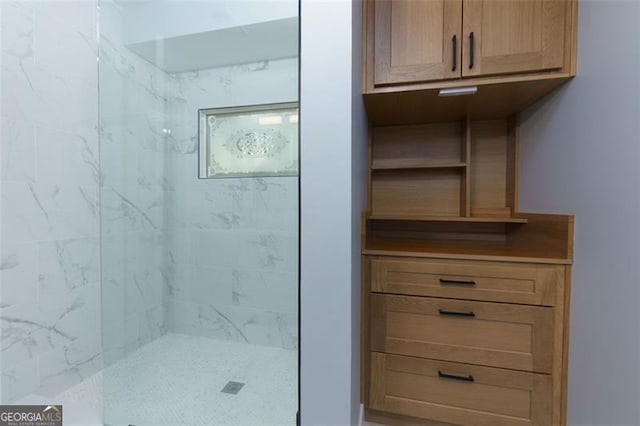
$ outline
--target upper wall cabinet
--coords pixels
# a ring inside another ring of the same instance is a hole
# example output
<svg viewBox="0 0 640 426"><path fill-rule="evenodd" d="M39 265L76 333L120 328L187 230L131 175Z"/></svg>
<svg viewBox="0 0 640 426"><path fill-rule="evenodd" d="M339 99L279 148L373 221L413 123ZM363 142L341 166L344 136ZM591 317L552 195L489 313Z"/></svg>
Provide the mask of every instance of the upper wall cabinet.
<svg viewBox="0 0 640 426"><path fill-rule="evenodd" d="M365 13L364 56L364 98L370 123L378 125L455 121L468 117L479 119L502 118L519 112L575 75L576 54L577 0L364 0ZM452 94L473 94L469 96L443 97Z"/></svg>
<svg viewBox="0 0 640 426"><path fill-rule="evenodd" d="M380 88L411 84L463 79L491 76L559 71L571 73L571 59L574 28L575 0L366 0L367 27L366 32L366 82L365 93Z"/></svg>

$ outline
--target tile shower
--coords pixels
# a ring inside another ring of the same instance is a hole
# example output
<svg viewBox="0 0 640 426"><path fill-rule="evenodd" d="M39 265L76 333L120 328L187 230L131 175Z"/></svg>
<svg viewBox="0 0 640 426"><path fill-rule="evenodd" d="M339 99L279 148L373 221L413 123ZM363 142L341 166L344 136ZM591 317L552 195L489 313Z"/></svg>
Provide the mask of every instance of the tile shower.
<svg viewBox="0 0 640 426"><path fill-rule="evenodd" d="M85 403L121 422L130 421L123 395L154 394L162 403L179 402L179 396L158 390L174 382L173 372L193 379L185 389L199 389L203 409L213 401L209 395L220 391L214 386L236 376L249 382L238 396L246 392L245 406L275 393L291 400L279 405L294 412L285 414L294 420L297 398L298 178L294 177L198 179L197 109L296 101L298 94L298 65L295 57L177 72L165 71L125 47L126 18L124 2L101 1L98 15L95 2L0 2L2 26L2 144L0 154L0 250L1 402L12 403L33 395ZM255 419L277 422L284 417L255 408ZM252 376L247 374L263 356L277 366L264 365ZM140 373L145 365L168 370L165 374ZM141 415L152 415L141 408L142 400L129 400ZM190 358L200 370L184 371ZM224 420L232 423L240 418L229 414ZM215 363L205 355L215 354Z"/></svg>

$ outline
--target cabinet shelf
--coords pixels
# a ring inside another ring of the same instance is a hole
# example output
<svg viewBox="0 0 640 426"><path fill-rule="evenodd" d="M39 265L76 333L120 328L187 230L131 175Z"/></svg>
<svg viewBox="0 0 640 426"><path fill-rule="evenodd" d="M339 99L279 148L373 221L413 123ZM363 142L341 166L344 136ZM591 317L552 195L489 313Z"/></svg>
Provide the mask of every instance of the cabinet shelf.
<svg viewBox="0 0 640 426"><path fill-rule="evenodd" d="M399 170L422 169L446 169L465 168L467 163L460 162L434 163L420 159L377 159L372 161L371 170Z"/></svg>
<svg viewBox="0 0 640 426"><path fill-rule="evenodd" d="M444 222L457 222L480 223L497 223L524 224L528 223L528 219L519 217L472 217L450 216L410 215L412 214L372 214L366 217L369 220L390 220L397 221Z"/></svg>
<svg viewBox="0 0 640 426"><path fill-rule="evenodd" d="M573 216L524 213L519 211L516 218L448 217L432 217L413 215L405 215L401 218L396 215L366 215L365 228L365 236L362 247L364 255L380 255L414 257L440 257L444 258L513 261L540 261L544 263L554 263L571 264L573 257Z"/></svg>

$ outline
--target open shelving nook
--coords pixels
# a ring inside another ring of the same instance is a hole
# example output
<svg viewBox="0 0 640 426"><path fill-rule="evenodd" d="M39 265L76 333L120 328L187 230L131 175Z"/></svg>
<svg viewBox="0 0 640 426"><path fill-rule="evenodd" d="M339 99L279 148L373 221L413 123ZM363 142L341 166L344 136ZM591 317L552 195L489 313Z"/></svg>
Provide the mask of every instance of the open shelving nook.
<svg viewBox="0 0 640 426"><path fill-rule="evenodd" d="M395 253L410 253L414 256L439 254L440 256L465 257L527 258L533 260L566 262L570 257L571 249L567 244L572 225L570 218L562 216L526 214L518 212L517 176L518 150L518 126L516 117L486 120L475 120L467 117L459 121L437 123L371 127L369 142L369 205L363 219L364 254L391 255Z"/></svg>
<svg viewBox="0 0 640 426"><path fill-rule="evenodd" d="M517 200L516 179L517 144L515 119L473 121L467 118L462 121L417 125L388 126L372 127L370 139L370 219L406 219L484 221L523 222L513 217Z"/></svg>

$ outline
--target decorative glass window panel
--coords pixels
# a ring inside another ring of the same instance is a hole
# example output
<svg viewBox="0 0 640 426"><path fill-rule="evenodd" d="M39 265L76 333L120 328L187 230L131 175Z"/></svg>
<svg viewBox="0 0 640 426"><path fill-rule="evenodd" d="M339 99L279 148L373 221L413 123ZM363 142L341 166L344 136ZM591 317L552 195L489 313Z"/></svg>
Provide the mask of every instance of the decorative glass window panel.
<svg viewBox="0 0 640 426"><path fill-rule="evenodd" d="M203 178L268 176L293 176L298 174L298 103L288 103L199 110L199 176Z"/></svg>

